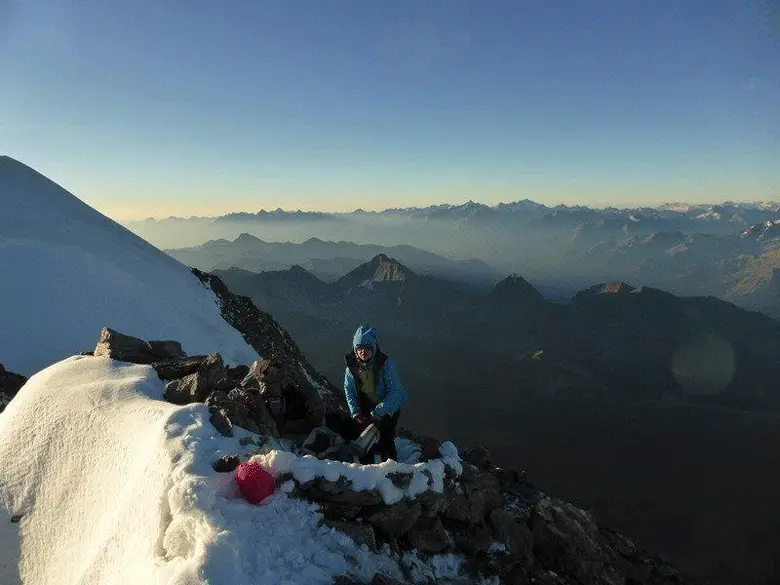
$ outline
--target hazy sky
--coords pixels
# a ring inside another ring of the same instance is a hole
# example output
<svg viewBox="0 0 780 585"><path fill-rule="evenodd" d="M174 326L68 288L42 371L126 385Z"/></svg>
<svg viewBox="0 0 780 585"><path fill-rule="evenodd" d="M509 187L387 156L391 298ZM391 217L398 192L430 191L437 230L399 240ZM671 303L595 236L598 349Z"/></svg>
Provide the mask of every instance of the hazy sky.
<svg viewBox="0 0 780 585"><path fill-rule="evenodd" d="M103 212L117 219L209 214L265 208L349 210L475 200L490 203L528 198L544 203L631 204L676 200L701 201L780 199L780 8L778 0L406 1L248 1L0 0L0 152L33 166Z"/></svg>

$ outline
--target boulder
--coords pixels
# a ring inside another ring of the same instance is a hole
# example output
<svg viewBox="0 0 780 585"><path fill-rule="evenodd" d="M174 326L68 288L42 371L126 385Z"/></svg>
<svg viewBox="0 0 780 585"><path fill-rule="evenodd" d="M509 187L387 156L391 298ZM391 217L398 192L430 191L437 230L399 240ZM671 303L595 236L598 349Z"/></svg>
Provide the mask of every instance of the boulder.
<svg viewBox="0 0 780 585"><path fill-rule="evenodd" d="M534 539L533 534L525 523L518 521L517 517L505 509L497 508L490 513L490 522L495 540L504 544L507 550L507 554L516 561L523 561L528 564L532 558L533 554Z"/></svg>
<svg viewBox="0 0 780 585"><path fill-rule="evenodd" d="M420 518L413 528L409 531L408 536L411 546L421 552L425 553L434 554L441 553L452 546L454 542L447 532L439 518Z"/></svg>
<svg viewBox="0 0 780 585"><path fill-rule="evenodd" d="M471 525L466 523L461 522L445 521L444 526L452 536L458 549L469 556L476 556L489 550L494 541L491 528L486 524Z"/></svg>
<svg viewBox="0 0 780 585"><path fill-rule="evenodd" d="M332 520L326 519L323 523L345 534L349 537L359 546L365 545L373 552L378 552L378 548L374 528L369 524L364 522L344 521Z"/></svg>
<svg viewBox="0 0 780 585"><path fill-rule="evenodd" d="M206 356L193 356L191 357L171 359L153 362L152 365L156 371L160 379L165 380L176 380L197 372L201 366Z"/></svg>
<svg viewBox="0 0 780 585"><path fill-rule="evenodd" d="M186 357L179 342L173 341L145 341L138 338L123 334L105 326L101 331L99 340L93 353L97 357L107 357L121 361L142 364L151 364L157 361Z"/></svg>
<svg viewBox="0 0 780 585"><path fill-rule="evenodd" d="M196 402L204 402L212 392L219 389L219 385L226 377L226 369L219 354L215 353L201 358L195 372L173 380L166 385L164 396L166 400L175 404L184 405ZM170 368L162 366L162 371L167 375L172 373ZM186 367L191 368L195 365L188 362ZM159 377L161 370L156 368Z"/></svg>
<svg viewBox="0 0 780 585"><path fill-rule="evenodd" d="M325 427L318 427L312 430L301 446L301 452L305 454L309 454L321 459L337 459L342 449L345 445L344 439L337 432Z"/></svg>
<svg viewBox="0 0 780 585"><path fill-rule="evenodd" d="M370 523L381 533L389 539L394 541L399 537L407 533L417 522L421 514L421 507L418 501L404 501L391 505L378 507L365 515L366 520Z"/></svg>
<svg viewBox="0 0 780 585"><path fill-rule="evenodd" d="M251 432L260 433L261 431L250 417L247 409L242 405L230 399L225 392L217 390L211 393L206 400L205 403L211 414L211 421L220 433L226 436L233 436L232 426L239 426Z"/></svg>
<svg viewBox="0 0 780 585"><path fill-rule="evenodd" d="M542 566L576 581L602 585L624 584L626 576L618 569L617 554L607 546L605 541L592 517L582 510L570 504L547 497L535 504L531 512L530 523L534 541L533 549L535 560Z"/></svg>
<svg viewBox="0 0 780 585"><path fill-rule="evenodd" d="M240 463L240 459L238 455L228 455L219 458L213 465L213 469L217 472L223 473L226 472L230 472L236 469Z"/></svg>
<svg viewBox="0 0 780 585"><path fill-rule="evenodd" d="M205 377L200 371L193 373L172 381L165 385L164 398L171 403L179 405L184 405L196 402L203 402L211 390Z"/></svg>
<svg viewBox="0 0 780 585"><path fill-rule="evenodd" d="M382 501L381 495L375 490L363 490L359 491L353 490L351 482L342 476L335 482L319 477L308 483L299 486L300 496L310 501L336 504L350 506L356 506L361 508L379 505Z"/></svg>
<svg viewBox="0 0 780 585"><path fill-rule="evenodd" d="M270 413L257 393L249 389L243 388L233 388L227 395L229 399L236 404L236 418L233 423L249 430L252 428L257 428L259 433L268 436L275 437L279 437L278 428ZM247 426L242 423L248 419Z"/></svg>

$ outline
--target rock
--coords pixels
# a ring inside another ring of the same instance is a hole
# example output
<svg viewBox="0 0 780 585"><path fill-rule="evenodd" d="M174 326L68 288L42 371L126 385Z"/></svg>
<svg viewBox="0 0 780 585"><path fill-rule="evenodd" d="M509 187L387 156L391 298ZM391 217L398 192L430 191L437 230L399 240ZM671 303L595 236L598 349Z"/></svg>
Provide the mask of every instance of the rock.
<svg viewBox="0 0 780 585"><path fill-rule="evenodd" d="M511 494L523 497L526 497L537 491L528 483L525 470L509 470L498 468L493 471L493 475L498 479L502 490Z"/></svg>
<svg viewBox="0 0 780 585"><path fill-rule="evenodd" d="M226 393L222 391L213 391L206 400L205 403L212 415L211 421L224 436L232 436L232 429L233 425L242 427L251 432L259 433L260 430L255 423L251 420L245 407L238 403L230 399Z"/></svg>
<svg viewBox="0 0 780 585"><path fill-rule="evenodd" d="M235 414L236 420L233 420L234 424L250 430L257 429L260 434L273 437L279 437L278 427L268 411L264 403L260 398L258 394L250 389L242 388L233 388L228 394L228 398L234 402L237 406L237 410Z"/></svg>
<svg viewBox="0 0 780 585"><path fill-rule="evenodd" d="M104 327L101 331L99 340L94 351L94 356L110 358L131 363L146 364L151 364L156 361L186 357L179 343L175 341L154 341L148 342L135 337L123 334L109 328Z"/></svg>
<svg viewBox="0 0 780 585"><path fill-rule="evenodd" d="M228 455L220 458L214 463L213 468L216 472L220 472L221 473L234 471L238 466L240 462L240 459L238 455Z"/></svg>
<svg viewBox="0 0 780 585"><path fill-rule="evenodd" d="M411 546L424 553L435 554L442 552L454 544L439 518L432 519L428 518L421 518L409 532L408 536Z"/></svg>
<svg viewBox="0 0 780 585"><path fill-rule="evenodd" d="M229 377L220 354L216 353L212 353L207 355L202 361L198 371L203 377L205 382L210 389L220 389L224 391L230 389L229 385L225 389L223 380L230 378ZM217 388L221 383L223 388Z"/></svg>
<svg viewBox="0 0 780 585"><path fill-rule="evenodd" d="M167 358L184 358L188 356L182 349L180 342L172 340L152 340L148 342L151 350L152 354Z"/></svg>
<svg viewBox="0 0 780 585"><path fill-rule="evenodd" d="M490 514L490 524L492 528L494 539L506 545L508 554L516 561L522 561L529 563L533 555L534 538L532 532L525 523L518 522L515 516L506 510L500 508L493 510Z"/></svg>
<svg viewBox="0 0 780 585"><path fill-rule="evenodd" d="M200 371L169 382L165 387L164 398L171 403L179 405L184 405L196 402L203 402L206 397L211 390L204 375Z"/></svg>
<svg viewBox="0 0 780 585"><path fill-rule="evenodd" d="M460 477L460 482L455 484L455 488L445 490L446 501L444 515L449 518L475 525L484 522L486 516L493 510L504 505L504 496L499 481L492 474L480 471L476 466L466 463L463 467L463 472Z"/></svg>
<svg viewBox="0 0 780 585"><path fill-rule="evenodd" d="M172 359L153 362L152 365L156 371L160 379L165 380L175 380L197 372L204 360L206 356L192 356L192 357Z"/></svg>
<svg viewBox="0 0 780 585"><path fill-rule="evenodd" d="M342 476L335 482L319 477L310 483L300 486L300 493L302 498L316 502L325 502L348 506L366 507L379 505L382 501L381 495L375 490L368 490L356 491L351 488L351 482Z"/></svg>
<svg viewBox="0 0 780 585"><path fill-rule="evenodd" d="M489 451L484 446L476 446L465 450L460 454L462 459L467 462L483 470L491 470L496 468L495 464Z"/></svg>
<svg viewBox="0 0 780 585"><path fill-rule="evenodd" d="M390 479L394 486L402 490L406 490L409 486L413 477L413 474L408 472L393 472L386 475Z"/></svg>
<svg viewBox="0 0 780 585"><path fill-rule="evenodd" d="M389 539L394 540L406 533L413 527L420 517L421 509L419 502L415 501L411 502L404 501L388 506L382 506L374 510L366 515L366 520Z"/></svg>
<svg viewBox="0 0 780 585"><path fill-rule="evenodd" d="M416 500L421 504L422 509L421 514L423 517L430 518L438 516L444 510L446 502L444 494L432 491L433 490L428 490L416 496Z"/></svg>
<svg viewBox="0 0 780 585"><path fill-rule="evenodd" d="M596 585L608 585L624 583L624 575L618 569L617 554L608 548L593 519L585 512L566 502L545 498L534 505L531 515L530 524L534 540L534 558L544 567L550 569L571 579Z"/></svg>
<svg viewBox="0 0 780 585"><path fill-rule="evenodd" d="M223 410L211 410L210 421L213 425L223 436L232 437L233 435L233 424Z"/></svg>
<svg viewBox="0 0 780 585"><path fill-rule="evenodd" d="M318 427L312 430L301 446L301 452L305 454L309 454L321 459L335 459L345 444L344 440L337 432L325 427Z"/></svg>
<svg viewBox="0 0 780 585"><path fill-rule="evenodd" d="M15 515L10 518L11 523L16 523L20 522L23 517L23 515Z"/></svg>
<svg viewBox="0 0 780 585"><path fill-rule="evenodd" d="M334 520L325 520L323 523L347 535L359 546L365 545L373 552L377 552L378 550L375 532L373 527L369 524L362 522L349 522Z"/></svg>
<svg viewBox="0 0 780 585"><path fill-rule="evenodd" d="M494 541L492 532L489 526L485 524L471 525L460 522L445 522L445 526L454 539L457 548L470 556L475 556L481 553L488 551Z"/></svg>

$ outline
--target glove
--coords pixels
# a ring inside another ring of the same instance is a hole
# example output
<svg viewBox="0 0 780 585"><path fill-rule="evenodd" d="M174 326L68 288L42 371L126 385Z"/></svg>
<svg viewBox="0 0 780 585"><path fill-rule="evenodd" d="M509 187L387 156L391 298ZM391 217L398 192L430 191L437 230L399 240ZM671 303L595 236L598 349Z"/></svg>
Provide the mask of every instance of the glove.
<svg viewBox="0 0 780 585"><path fill-rule="evenodd" d="M353 420L362 428L367 427L371 423L371 419L366 414L361 412L353 416Z"/></svg>

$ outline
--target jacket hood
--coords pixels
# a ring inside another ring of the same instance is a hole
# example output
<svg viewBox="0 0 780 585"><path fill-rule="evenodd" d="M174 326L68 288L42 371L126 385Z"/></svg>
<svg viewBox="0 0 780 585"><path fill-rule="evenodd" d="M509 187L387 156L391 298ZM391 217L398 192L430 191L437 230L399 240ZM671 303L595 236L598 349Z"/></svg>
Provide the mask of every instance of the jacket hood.
<svg viewBox="0 0 780 585"><path fill-rule="evenodd" d="M374 327L367 325L362 325L357 328L353 337L353 348L359 345L371 345L376 352L378 345L378 334Z"/></svg>

